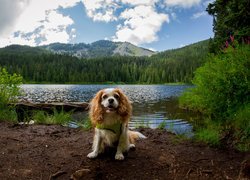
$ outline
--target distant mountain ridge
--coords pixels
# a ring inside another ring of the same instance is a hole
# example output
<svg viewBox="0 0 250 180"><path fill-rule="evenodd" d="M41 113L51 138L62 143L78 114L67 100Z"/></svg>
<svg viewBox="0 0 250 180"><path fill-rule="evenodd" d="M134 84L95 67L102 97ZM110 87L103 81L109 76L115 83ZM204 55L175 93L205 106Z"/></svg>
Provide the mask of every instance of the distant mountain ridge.
<svg viewBox="0 0 250 180"><path fill-rule="evenodd" d="M55 54L68 55L80 58L89 58L108 57L117 56L115 55L122 56L131 56L146 57L150 56L152 60L153 59L173 59L177 60L183 58L183 54L186 54L186 56L191 58L191 55L199 54L200 51L208 53L208 48L209 40L205 40L201 41L185 46L181 48L167 50L160 52L155 52L144 48L138 47L130 43L126 42L114 42L105 40L101 40L90 44L80 43L76 44L72 44L54 43L48 45L33 47L25 45L10 45L3 48L0 48L0 52L6 53L17 54L47 54L51 53Z"/></svg>
<svg viewBox="0 0 250 180"><path fill-rule="evenodd" d="M114 42L106 40L101 40L88 44L83 43L73 44L55 43L43 46L38 46L40 47L55 53L60 54L67 54L78 57L79 58L88 58L103 57L107 57L116 55L125 56L150 56L156 53L156 52L143 48L136 46L128 42Z"/></svg>

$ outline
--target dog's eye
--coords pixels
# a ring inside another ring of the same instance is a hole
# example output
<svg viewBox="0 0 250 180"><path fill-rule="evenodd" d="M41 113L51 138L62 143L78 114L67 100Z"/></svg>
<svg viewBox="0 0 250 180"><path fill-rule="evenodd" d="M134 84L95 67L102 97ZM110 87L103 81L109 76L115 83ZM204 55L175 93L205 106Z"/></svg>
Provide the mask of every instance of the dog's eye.
<svg viewBox="0 0 250 180"><path fill-rule="evenodd" d="M116 94L115 93L114 98L119 99L120 96Z"/></svg>
<svg viewBox="0 0 250 180"><path fill-rule="evenodd" d="M109 96L105 95L101 98L105 99Z"/></svg>

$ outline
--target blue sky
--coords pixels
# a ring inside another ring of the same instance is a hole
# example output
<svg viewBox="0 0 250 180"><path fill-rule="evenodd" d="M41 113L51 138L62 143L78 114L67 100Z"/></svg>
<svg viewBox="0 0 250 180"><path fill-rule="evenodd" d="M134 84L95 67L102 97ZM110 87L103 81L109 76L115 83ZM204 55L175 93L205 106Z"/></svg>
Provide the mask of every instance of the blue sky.
<svg viewBox="0 0 250 180"><path fill-rule="evenodd" d="M70 43L91 43L95 41L104 39L114 41L127 41L139 46L159 51L180 47L206 39L213 37L212 24L212 17L208 15L205 11L207 5L212 0L10 0L0 0L0 48L12 44L18 44L34 46L47 44L55 42Z"/></svg>

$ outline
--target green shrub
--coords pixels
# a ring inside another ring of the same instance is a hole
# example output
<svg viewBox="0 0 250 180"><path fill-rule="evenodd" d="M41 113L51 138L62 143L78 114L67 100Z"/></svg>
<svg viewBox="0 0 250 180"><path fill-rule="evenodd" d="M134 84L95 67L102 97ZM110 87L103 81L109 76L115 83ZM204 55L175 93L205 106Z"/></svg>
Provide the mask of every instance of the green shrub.
<svg viewBox="0 0 250 180"><path fill-rule="evenodd" d="M180 99L181 106L188 106L189 108L201 111L207 114L221 119L225 119L231 115L234 112L243 104L249 102L249 97L250 88L249 84L250 68L250 46L242 46L236 49L229 48L224 54L215 56L211 55L205 65L201 67L196 70L195 75L193 82L196 87L185 93Z"/></svg>
<svg viewBox="0 0 250 180"><path fill-rule="evenodd" d="M250 149L250 105L249 101L250 95L250 45L246 45L235 48L229 48L223 53L215 56L211 54L206 64L196 70L193 82L195 87L184 93L180 98L180 105L193 110L199 111L208 116L210 120L206 123L202 122L206 125L202 129L198 130L197 129L196 138L202 140L215 146L218 142L217 140L220 134L219 132L226 132L231 129L229 138L232 138L232 142L238 149L246 151ZM220 129L215 129L211 128L214 122L221 124Z"/></svg>
<svg viewBox="0 0 250 180"><path fill-rule="evenodd" d="M233 125L235 134L234 135L236 143L236 147L241 151L250 151L250 103L244 105L240 108L239 108L237 112L236 112L230 117L230 121Z"/></svg>
<svg viewBox="0 0 250 180"><path fill-rule="evenodd" d="M22 82L22 78L20 75L14 74L12 75L7 72L5 68L1 68L0 66L0 120L16 120L16 115L14 109L14 105L11 106L10 104L13 103L17 101L17 97L20 93L20 86Z"/></svg>
<svg viewBox="0 0 250 180"><path fill-rule="evenodd" d="M245 105L244 105L235 112L230 119L235 125L238 128L242 130L243 130L243 131L246 135L250 136L250 103L249 103Z"/></svg>

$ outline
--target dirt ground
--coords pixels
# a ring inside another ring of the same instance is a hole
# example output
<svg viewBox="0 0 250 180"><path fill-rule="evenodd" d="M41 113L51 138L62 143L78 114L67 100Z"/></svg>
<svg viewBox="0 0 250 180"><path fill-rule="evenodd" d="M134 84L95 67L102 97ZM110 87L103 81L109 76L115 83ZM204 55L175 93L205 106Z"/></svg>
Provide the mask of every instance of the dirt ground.
<svg viewBox="0 0 250 180"><path fill-rule="evenodd" d="M148 137L148 138L137 143L136 150L128 152L124 161L116 161L114 158L114 151L104 154L93 160L87 158L86 156L91 150L93 134L93 130L87 131L54 125L21 125L16 125L0 122L0 179L71 179L144 179L227 179L249 179L250 165L250 153L242 153L230 150L212 148L202 144L193 142L190 140L183 140L172 134L162 130L142 129L138 130Z"/></svg>

